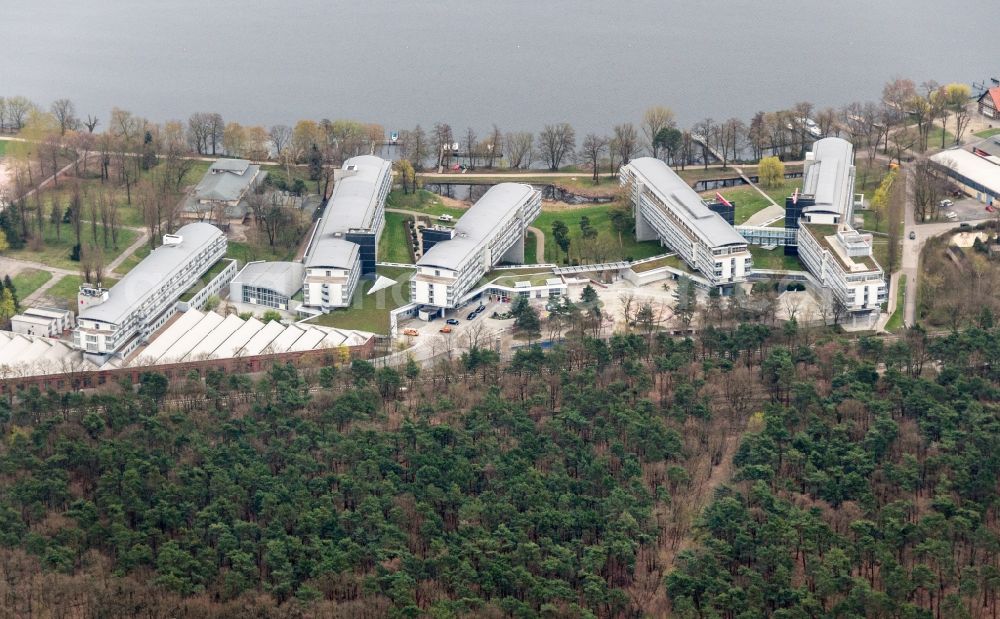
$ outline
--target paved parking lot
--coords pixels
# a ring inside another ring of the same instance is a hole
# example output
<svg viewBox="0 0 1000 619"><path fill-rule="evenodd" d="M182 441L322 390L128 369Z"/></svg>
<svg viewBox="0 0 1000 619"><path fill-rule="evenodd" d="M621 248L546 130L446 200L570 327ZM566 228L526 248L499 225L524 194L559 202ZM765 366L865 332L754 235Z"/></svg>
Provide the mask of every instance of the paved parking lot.
<svg viewBox="0 0 1000 619"><path fill-rule="evenodd" d="M992 214L985 210L986 205L972 198L964 197L959 198L950 198L954 202L953 206L941 208L938 221L955 221L957 222L975 220L986 218ZM946 218L945 214L950 211L956 214L955 220Z"/></svg>

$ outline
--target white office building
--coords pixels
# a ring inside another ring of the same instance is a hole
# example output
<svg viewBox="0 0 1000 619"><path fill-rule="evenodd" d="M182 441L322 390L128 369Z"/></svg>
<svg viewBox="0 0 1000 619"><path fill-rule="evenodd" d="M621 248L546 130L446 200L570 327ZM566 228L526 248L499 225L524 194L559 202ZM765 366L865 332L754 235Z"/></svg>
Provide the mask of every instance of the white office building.
<svg viewBox="0 0 1000 619"><path fill-rule="evenodd" d="M854 193L855 171L852 144L840 138L825 138L814 143L812 152L806 155L802 192L786 200L786 227L797 228L797 253L802 262L845 312L852 315L854 321L873 318L880 310L880 304L886 300L888 293L883 270L872 255L872 235L858 233L851 225L855 205L859 202Z"/></svg>
<svg viewBox="0 0 1000 619"><path fill-rule="evenodd" d="M391 189L392 181L391 163L376 156L361 156L348 159L338 173L333 192L310 241L305 258L305 272L303 280L303 310L309 313L327 312L334 308L349 306L360 279L364 276L374 276L380 235L384 227L385 201Z"/></svg>
<svg viewBox="0 0 1000 619"><path fill-rule="evenodd" d="M181 227L175 234L163 236L163 245L154 250L110 289L85 285L81 287L78 299L78 320L73 335L74 346L88 354L106 359L112 355L125 356L143 342L173 315L178 299L226 254L227 238L217 227L206 223L192 223Z"/></svg>
<svg viewBox="0 0 1000 619"><path fill-rule="evenodd" d="M55 308L29 308L11 318L11 330L15 333L48 337L58 337L64 332L71 329L75 326L74 314L72 311Z"/></svg>
<svg viewBox="0 0 1000 619"><path fill-rule="evenodd" d="M529 185L516 183L501 183L488 190L456 223L450 239L436 242L417 262L417 272L411 280L411 302L443 308L453 308L465 301L464 297L487 272L500 262L522 263L524 259L524 239L527 227L541 211L541 193Z"/></svg>
<svg viewBox="0 0 1000 619"><path fill-rule="evenodd" d="M747 242L722 216L710 209L707 203L662 160L646 157L633 160L620 169L620 181L627 189L634 211L637 240L658 240L677 254L689 267L698 271L714 286L726 289L746 280L752 269L752 259Z"/></svg>

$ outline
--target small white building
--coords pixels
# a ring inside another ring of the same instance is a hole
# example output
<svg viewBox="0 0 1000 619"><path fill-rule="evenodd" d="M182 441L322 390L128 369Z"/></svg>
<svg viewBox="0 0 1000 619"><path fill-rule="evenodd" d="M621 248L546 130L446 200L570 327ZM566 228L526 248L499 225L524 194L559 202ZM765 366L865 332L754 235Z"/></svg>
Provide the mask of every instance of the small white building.
<svg viewBox="0 0 1000 619"><path fill-rule="evenodd" d="M58 337L64 332L75 327L74 315L72 311L55 308L29 308L22 313L14 316L11 320L13 332L28 335L51 337Z"/></svg>

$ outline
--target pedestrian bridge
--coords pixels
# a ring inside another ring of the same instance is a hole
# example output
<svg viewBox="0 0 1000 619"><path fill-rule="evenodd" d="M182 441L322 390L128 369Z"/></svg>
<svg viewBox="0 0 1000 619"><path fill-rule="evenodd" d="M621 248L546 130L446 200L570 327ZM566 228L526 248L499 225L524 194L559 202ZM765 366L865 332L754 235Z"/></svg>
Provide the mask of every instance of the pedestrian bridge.
<svg viewBox="0 0 1000 619"><path fill-rule="evenodd" d="M736 226L735 229L751 245L774 246L797 245L797 230L795 229L755 226Z"/></svg>

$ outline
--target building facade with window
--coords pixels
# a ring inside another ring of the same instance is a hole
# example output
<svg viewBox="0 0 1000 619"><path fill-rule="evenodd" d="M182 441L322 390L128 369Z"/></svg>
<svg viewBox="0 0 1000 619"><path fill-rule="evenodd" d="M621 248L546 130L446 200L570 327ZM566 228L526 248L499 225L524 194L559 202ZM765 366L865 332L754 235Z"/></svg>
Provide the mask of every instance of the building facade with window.
<svg viewBox="0 0 1000 619"><path fill-rule="evenodd" d="M178 299L226 254L227 238L217 227L206 223L191 223L182 227L174 234L165 235L161 246L155 249L110 289L84 284L79 291L77 326L73 333L73 345L88 355L106 359L115 355L124 357L144 341L173 315Z"/></svg>
<svg viewBox="0 0 1000 619"><path fill-rule="evenodd" d="M391 189L392 179L391 162L372 156L359 156L347 160L340 171L333 192L309 243L304 262L305 268L302 284L303 294L303 306L312 313L327 312L334 308L349 306L358 283L363 276L374 277L380 236L384 227L385 215L385 201Z"/></svg>
<svg viewBox="0 0 1000 619"><path fill-rule="evenodd" d="M302 287L304 268L303 264L295 262L261 262L250 262L230 281L230 300L251 305L260 305L280 310L291 310L291 300Z"/></svg>
<svg viewBox="0 0 1000 619"><path fill-rule="evenodd" d="M633 208L636 224L636 238L641 241L656 240L673 250L690 267L698 271L714 286L729 290L736 284L745 281L752 270L752 260L747 241L708 203L661 160L648 157L635 159L621 168L619 178L621 185L625 187Z"/></svg>
<svg viewBox="0 0 1000 619"><path fill-rule="evenodd" d="M541 193L529 185L517 183L501 183L489 189L457 222L450 239L437 241L417 262L417 272L410 281L412 302L443 308L453 308L464 301L464 297L492 267L501 262L522 263L524 259L524 239L527 228L541 211Z"/></svg>
<svg viewBox="0 0 1000 619"><path fill-rule="evenodd" d="M862 200L854 194L855 174L853 146L842 138L825 138L815 142L812 151L806 155L802 191L786 199L785 230L795 232L794 241L785 245L786 254L797 255L804 265L822 286L828 290L837 309L847 313L854 321L875 318L889 295L883 270L872 254L872 235L859 233L851 225L854 208Z"/></svg>

